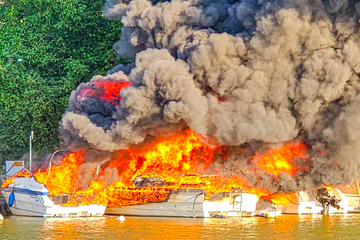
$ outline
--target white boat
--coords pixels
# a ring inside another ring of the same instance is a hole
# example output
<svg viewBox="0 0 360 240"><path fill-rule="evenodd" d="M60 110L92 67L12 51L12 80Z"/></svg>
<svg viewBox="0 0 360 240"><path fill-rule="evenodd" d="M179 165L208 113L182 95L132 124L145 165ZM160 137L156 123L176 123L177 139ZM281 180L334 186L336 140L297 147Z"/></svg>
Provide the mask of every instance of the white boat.
<svg viewBox="0 0 360 240"><path fill-rule="evenodd" d="M148 203L137 205L132 205L120 207L107 207L105 214L116 215L150 216L169 217L198 217L202 218L213 217L225 217L248 216L253 216L256 208L256 204L258 201L257 194L237 192L224 192L215 194L209 199L205 198L205 192L200 189L182 189L171 192L166 200L158 203Z"/></svg>
<svg viewBox="0 0 360 240"><path fill-rule="evenodd" d="M360 190L358 182L358 179L356 179L356 180L352 185L344 186L337 186L337 187L344 195L349 203L349 206L354 208L354 210L349 210L349 212L356 212L356 213L360 212Z"/></svg>
<svg viewBox="0 0 360 240"><path fill-rule="evenodd" d="M7 203L13 215L41 217L99 217L103 215L107 206L98 205L94 204L85 206L61 206L54 203L50 198L48 189L41 183L37 182L35 178L33 176L29 177L15 177L13 182L1 190Z"/></svg>
<svg viewBox="0 0 360 240"><path fill-rule="evenodd" d="M277 209L281 209L283 214L319 214L324 212L324 208L317 198L317 190L313 191L302 191L281 195L274 195L274 199L278 202L282 203L275 206ZM328 208L328 213L333 214L340 213L345 214L354 210L354 207L350 206L349 202L345 195L337 188L332 188L331 190L327 190L330 196L334 196L338 203L338 208L334 207L330 205Z"/></svg>
<svg viewBox="0 0 360 240"><path fill-rule="evenodd" d="M313 196L313 195L305 191L301 191L282 195L278 194L273 196L274 200L280 204L276 204L276 209L281 209L282 214L317 214L321 213L322 208Z"/></svg>

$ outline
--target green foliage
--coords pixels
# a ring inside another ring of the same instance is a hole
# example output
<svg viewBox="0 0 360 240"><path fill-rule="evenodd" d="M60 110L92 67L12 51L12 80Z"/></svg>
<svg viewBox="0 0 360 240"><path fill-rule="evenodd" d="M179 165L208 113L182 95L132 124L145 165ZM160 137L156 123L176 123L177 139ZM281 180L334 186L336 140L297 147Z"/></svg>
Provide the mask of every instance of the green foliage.
<svg viewBox="0 0 360 240"><path fill-rule="evenodd" d="M0 58L0 160L20 158L28 150L28 136L31 129L36 134L33 143L34 151L40 153L50 152L59 146L58 126L61 116L67 106L70 93L79 83L89 81L93 75L104 74L117 63L111 47L119 38L121 26L119 22L112 22L104 18L101 13L104 2L93 0L10 0L5 2L0 1Z"/></svg>

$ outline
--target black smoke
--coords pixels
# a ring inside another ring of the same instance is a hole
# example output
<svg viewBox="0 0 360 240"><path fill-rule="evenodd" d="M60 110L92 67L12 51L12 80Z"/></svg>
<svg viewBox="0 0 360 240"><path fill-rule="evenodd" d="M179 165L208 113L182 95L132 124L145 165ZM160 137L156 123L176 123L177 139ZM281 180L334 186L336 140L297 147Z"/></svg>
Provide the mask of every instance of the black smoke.
<svg viewBox="0 0 360 240"><path fill-rule="evenodd" d="M109 78L115 81L128 81L133 84L120 92L121 102L115 105L91 98L81 97L82 88L90 83L81 85L71 94L68 111L64 114L61 125L62 136L68 146L86 145L94 149L113 152L141 142L149 135L155 137L177 131L186 126L201 135L215 139L218 144L232 147L227 161L214 164L213 168L235 169L236 174L249 180L252 185L267 188L273 191L292 191L312 188L322 183L335 185L351 183L359 174L360 170L360 110L359 78L360 68L360 51L359 28L360 1L340 0L315 1L305 0L272 1L198 0L158 1L139 0L129 1L107 0L103 13L106 17L123 23L120 41L114 44L114 50L119 57L135 59L134 63L124 66L120 65L109 71L109 76L95 76L96 80ZM255 150L275 147L284 142L298 140L309 145L310 171L294 176L283 174L277 177L261 173L251 173L241 170L249 168L249 159L239 154L241 146L252 146Z"/></svg>

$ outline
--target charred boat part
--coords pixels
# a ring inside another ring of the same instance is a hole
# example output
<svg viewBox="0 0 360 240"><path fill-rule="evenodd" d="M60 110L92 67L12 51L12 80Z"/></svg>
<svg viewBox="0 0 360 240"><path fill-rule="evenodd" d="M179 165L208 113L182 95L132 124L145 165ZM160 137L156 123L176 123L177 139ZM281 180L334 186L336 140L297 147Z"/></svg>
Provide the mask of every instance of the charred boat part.
<svg viewBox="0 0 360 240"><path fill-rule="evenodd" d="M346 214L346 213L354 211L354 207L350 206L349 202L347 198L342 192L340 189L336 188L329 189L329 190L325 188L326 192L328 193L325 193L323 188L319 191L313 191L313 195L317 197L319 196L319 203L325 202L325 207L322 212L323 213L335 214L338 213Z"/></svg>
<svg viewBox="0 0 360 240"><path fill-rule="evenodd" d="M65 204L69 201L69 194L63 194L59 196L53 195L49 195L50 199L52 200L54 204L60 205Z"/></svg>
<svg viewBox="0 0 360 240"><path fill-rule="evenodd" d="M316 198L318 202L322 205L323 208L321 212L323 214L329 214L329 210L330 206L337 209L338 211L340 208L339 202L342 200L336 198L334 195L332 196L329 194L326 188L321 188L317 190L317 194Z"/></svg>
<svg viewBox="0 0 360 240"><path fill-rule="evenodd" d="M135 177L132 181L136 188L156 187L167 186L172 186L179 185L175 182L164 181L161 177L151 177L141 176L142 175ZM188 183L184 183L180 184L180 187L189 189L192 188L198 188L198 186L206 185L206 182L197 182L196 184ZM204 177L204 178L212 176L213 175L208 175L188 174L182 174L179 176L186 177L194 178L199 177Z"/></svg>
<svg viewBox="0 0 360 240"><path fill-rule="evenodd" d="M132 180L132 182L135 186L137 188L156 187L167 186L175 185L175 183L167 182L162 180L162 178L158 177L148 177L138 176Z"/></svg>

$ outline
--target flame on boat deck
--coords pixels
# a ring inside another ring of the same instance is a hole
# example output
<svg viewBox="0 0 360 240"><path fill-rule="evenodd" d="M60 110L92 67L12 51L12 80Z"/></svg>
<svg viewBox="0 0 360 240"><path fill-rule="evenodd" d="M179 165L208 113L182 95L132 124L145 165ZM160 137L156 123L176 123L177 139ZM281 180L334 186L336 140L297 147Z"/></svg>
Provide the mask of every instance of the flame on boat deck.
<svg viewBox="0 0 360 240"><path fill-rule="evenodd" d="M141 149L131 148L114 153L109 159L105 159L100 163L87 163L86 158L86 151L82 150L70 153L62 158L62 163L45 169L38 169L34 174L37 181L46 185L51 196L63 197L67 199L62 201L62 205L70 206L94 204L105 204L114 207L152 202L160 202L165 200L171 191L175 191L179 189L202 189L207 193L206 198L210 198L214 194L221 192L231 192L234 187L241 187L243 192L256 193L259 198L270 193L264 189L252 188L247 184L245 179L241 179L235 174L228 176L220 173L214 174L206 174L208 168L214 162L215 156L221 155L222 149L211 140L202 137L189 130L169 137L159 139ZM293 163L295 158L306 158L307 148L303 143L297 142L290 143L281 145L278 149L269 150L263 154L255 154L251 160L263 171L276 176L284 172L292 175L299 171L308 171L307 167L297 166ZM93 177L84 185L83 172ZM2 187L5 187L13 181L11 177L3 183ZM15 177L21 177L20 173ZM225 156L222 160L227 161Z"/></svg>

